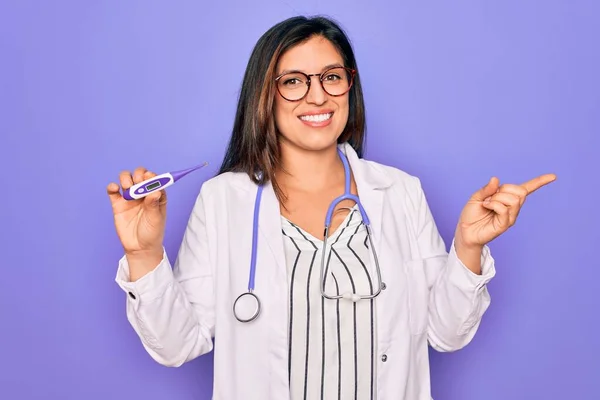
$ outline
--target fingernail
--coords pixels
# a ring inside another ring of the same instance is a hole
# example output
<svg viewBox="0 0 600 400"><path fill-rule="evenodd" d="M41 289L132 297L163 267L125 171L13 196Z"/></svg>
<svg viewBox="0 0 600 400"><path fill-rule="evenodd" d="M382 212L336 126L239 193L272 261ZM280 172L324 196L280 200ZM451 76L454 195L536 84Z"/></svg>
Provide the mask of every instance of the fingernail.
<svg viewBox="0 0 600 400"><path fill-rule="evenodd" d="M489 203L491 198L490 197L486 197L488 198L484 199L484 203L487 203L485 204Z"/></svg>

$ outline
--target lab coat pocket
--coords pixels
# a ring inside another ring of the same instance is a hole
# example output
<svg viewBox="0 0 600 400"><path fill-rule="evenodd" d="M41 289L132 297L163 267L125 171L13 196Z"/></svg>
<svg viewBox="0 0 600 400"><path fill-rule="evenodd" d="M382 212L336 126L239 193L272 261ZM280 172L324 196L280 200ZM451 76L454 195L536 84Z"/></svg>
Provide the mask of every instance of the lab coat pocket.
<svg viewBox="0 0 600 400"><path fill-rule="evenodd" d="M408 261L406 265L408 278L409 314L409 321L411 334L415 335L419 335L426 331L428 323L428 314L429 292L425 272L424 259L414 259Z"/></svg>

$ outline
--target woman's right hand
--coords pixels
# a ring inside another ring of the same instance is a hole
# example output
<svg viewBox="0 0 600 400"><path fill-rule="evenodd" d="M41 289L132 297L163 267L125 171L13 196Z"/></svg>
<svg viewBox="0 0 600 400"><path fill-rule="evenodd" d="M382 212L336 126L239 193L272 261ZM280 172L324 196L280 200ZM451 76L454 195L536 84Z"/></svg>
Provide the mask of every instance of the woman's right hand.
<svg viewBox="0 0 600 400"><path fill-rule="evenodd" d="M118 184L112 182L107 187L107 191L112 207L117 234L128 257L138 257L142 258L162 255L163 241L166 222L166 206L167 200L165 190L160 190L140 199L134 200L127 200L123 198ZM125 190L136 184L157 175L139 166L132 175L129 171L123 171L119 177L121 187Z"/></svg>

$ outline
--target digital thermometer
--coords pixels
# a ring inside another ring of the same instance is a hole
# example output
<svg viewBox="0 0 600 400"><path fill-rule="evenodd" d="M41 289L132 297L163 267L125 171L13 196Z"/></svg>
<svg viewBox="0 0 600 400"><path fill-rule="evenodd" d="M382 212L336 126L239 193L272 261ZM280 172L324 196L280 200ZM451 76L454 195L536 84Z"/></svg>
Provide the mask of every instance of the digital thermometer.
<svg viewBox="0 0 600 400"><path fill-rule="evenodd" d="M156 191L161 190L173 184L188 174L207 165L209 163L205 162L204 163L194 167L183 170L173 172L169 172L161 174L134 185L123 192L123 198L127 200L135 200L140 199Z"/></svg>

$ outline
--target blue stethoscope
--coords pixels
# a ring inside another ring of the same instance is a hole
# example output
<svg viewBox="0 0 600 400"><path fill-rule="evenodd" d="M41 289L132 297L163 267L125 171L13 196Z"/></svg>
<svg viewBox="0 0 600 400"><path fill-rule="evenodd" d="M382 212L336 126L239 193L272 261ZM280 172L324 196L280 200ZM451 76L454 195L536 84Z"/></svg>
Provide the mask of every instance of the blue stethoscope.
<svg viewBox="0 0 600 400"><path fill-rule="evenodd" d="M344 153L338 147L338 152L343 163L345 174L345 191L342 195L333 200L328 209L325 219L325 225L323 247L320 270L321 280L321 295L325 298L332 300L341 299L347 299L356 302L362 299L372 299L379 295L382 289L382 283L381 272L376 252L371 237L370 220L358 197L351 193L350 176L350 167L347 159ZM364 224L367 230L367 235L375 264L378 282L378 290L372 294L362 295L347 292L339 295L329 295L325 293L325 253L331 221L336 205L342 201L347 199L352 200L357 204ZM253 233L248 291L238 296L233 305L233 312L236 319L241 322L249 322L254 320L259 316L261 309L261 304L259 299L254 292L256 267L256 263L258 230L258 221L261 198L263 189L263 185L259 185L255 201L253 221Z"/></svg>

